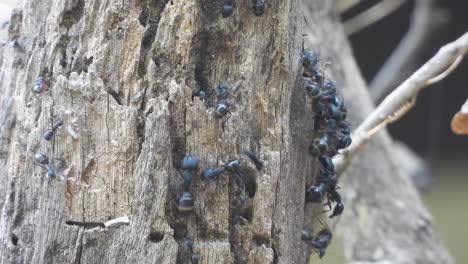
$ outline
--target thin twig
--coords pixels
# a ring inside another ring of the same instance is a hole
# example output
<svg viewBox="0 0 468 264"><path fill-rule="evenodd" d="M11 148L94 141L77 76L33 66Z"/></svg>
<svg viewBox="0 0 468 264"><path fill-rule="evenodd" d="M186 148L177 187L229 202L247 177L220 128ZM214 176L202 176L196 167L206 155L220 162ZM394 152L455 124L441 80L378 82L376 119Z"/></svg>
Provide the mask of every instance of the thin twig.
<svg viewBox="0 0 468 264"><path fill-rule="evenodd" d="M348 36L352 35L358 32L372 24L380 20L393 12L403 5L407 0L394 0L392 1L382 1L344 23L344 30Z"/></svg>
<svg viewBox="0 0 468 264"><path fill-rule="evenodd" d="M453 63L443 72L437 76L436 76L432 78L427 81L426 85L431 85L435 83L440 81L448 76L452 71L456 69L456 68L461 62L462 61L464 56L463 55L459 55Z"/></svg>
<svg viewBox="0 0 468 264"><path fill-rule="evenodd" d="M370 138L368 136L369 131L379 126L382 126L379 131L389 123L388 119L394 117L397 112L406 104L412 100L421 90L429 85L446 77L459 63L461 59L468 51L468 33L466 33L456 40L442 47L435 55L384 99L380 105L370 114L354 132L352 136L353 142L347 149L333 159L337 173L339 174L344 171L349 164L350 160L354 157L359 150L363 148L366 143Z"/></svg>

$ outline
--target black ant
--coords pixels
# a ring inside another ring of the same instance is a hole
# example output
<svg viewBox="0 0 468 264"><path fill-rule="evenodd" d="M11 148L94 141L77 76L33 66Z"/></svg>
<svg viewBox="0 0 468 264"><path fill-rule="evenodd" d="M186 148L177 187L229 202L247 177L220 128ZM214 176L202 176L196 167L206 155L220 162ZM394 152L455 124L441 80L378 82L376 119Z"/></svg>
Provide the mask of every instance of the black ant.
<svg viewBox="0 0 468 264"><path fill-rule="evenodd" d="M40 94L46 91L48 91L48 87L47 82L43 76L38 76L35 81L35 83L33 87L33 90L34 94L36 97L37 98L36 94Z"/></svg>
<svg viewBox="0 0 468 264"><path fill-rule="evenodd" d="M245 198L243 194L245 188L242 174L240 168L240 160L230 160L221 167L211 168L206 169L202 172L201 176L203 180L209 180L207 181L215 180L222 174L226 172L230 174L235 176L236 186L237 184L237 190L236 195L238 195L242 204L246 203L245 202Z"/></svg>
<svg viewBox="0 0 468 264"><path fill-rule="evenodd" d="M306 198L305 202L316 203L320 203L325 195L326 193L327 200L326 205L332 210L331 202L335 202L336 204L334 209L330 218L340 215L344 211L344 207L341 196L336 189L340 188L337 186L338 182L337 178L334 171L334 166L332 160L328 157L320 157L319 160L322 165L322 169L316 184L311 185L306 191Z"/></svg>
<svg viewBox="0 0 468 264"><path fill-rule="evenodd" d="M306 193L306 202L315 203L320 203L327 192L329 188L329 186L336 186L337 184L337 179L335 175L334 171L330 171L325 169L322 169L316 183L307 188Z"/></svg>
<svg viewBox="0 0 468 264"><path fill-rule="evenodd" d="M193 211L194 207L194 200L189 191L184 191L181 196L178 202L177 208L178 208L179 213L184 214L189 214Z"/></svg>
<svg viewBox="0 0 468 264"><path fill-rule="evenodd" d="M329 137L327 134L323 133L316 138L315 138L310 146L308 151L310 155L315 157L320 156L326 154L329 150Z"/></svg>
<svg viewBox="0 0 468 264"><path fill-rule="evenodd" d="M303 64L304 72L306 75L307 76L312 76L314 75L316 71L316 67L318 63L319 59L319 55L317 53L310 49L305 49L303 52L303 61L302 59Z"/></svg>
<svg viewBox="0 0 468 264"><path fill-rule="evenodd" d="M189 214L193 211L194 205L194 200L192 196L189 191L190 185L193 179L194 174L196 174L198 170L199 164L199 160L195 156L191 155L186 155L181 162L182 173L181 174L184 180L184 190L178 202L177 206L179 213L184 214Z"/></svg>
<svg viewBox="0 0 468 264"><path fill-rule="evenodd" d="M205 101L207 99L207 95L206 95L205 91L202 90L198 90L192 94L192 102L194 98L194 97L198 97L201 99L199 100Z"/></svg>
<svg viewBox="0 0 468 264"><path fill-rule="evenodd" d="M319 96L321 90L319 84L318 84L307 77L303 79L306 81L305 89L307 94L310 98L315 98Z"/></svg>
<svg viewBox="0 0 468 264"><path fill-rule="evenodd" d="M225 83L221 83L218 87L217 104L215 107L215 118L219 119L224 117L228 114L230 114L229 109L229 104L227 103L227 99L229 95L228 87Z"/></svg>
<svg viewBox="0 0 468 264"><path fill-rule="evenodd" d="M350 136L348 135L342 135L344 136L340 137L336 146L337 149L344 149L348 147L352 142L352 140Z"/></svg>
<svg viewBox="0 0 468 264"><path fill-rule="evenodd" d="M202 173L201 175L202 179L207 180L215 180L222 174L226 171L226 170L224 166L223 167L211 168L205 169Z"/></svg>
<svg viewBox="0 0 468 264"><path fill-rule="evenodd" d="M236 1L234 0L224 0L223 8L222 13L222 17L225 18L231 16L233 12L236 5Z"/></svg>
<svg viewBox="0 0 468 264"><path fill-rule="evenodd" d="M264 14L266 10L267 0L252 0L252 6L254 13L256 16L260 16Z"/></svg>
<svg viewBox="0 0 468 264"><path fill-rule="evenodd" d="M328 199L327 203L330 209L331 209L330 201L331 202L336 202L335 208L333 210L332 215L329 216L329 218L333 218L334 217L342 214L344 210L344 205L343 205L341 196L337 191L337 186L332 185L331 187L330 185L327 191L327 199Z"/></svg>
<svg viewBox="0 0 468 264"><path fill-rule="evenodd" d="M319 85L321 85L323 81L323 74L321 70L317 69L317 66L320 59L318 53L317 53L310 49L305 49L303 52L303 78L307 78L316 83Z"/></svg>
<svg viewBox="0 0 468 264"><path fill-rule="evenodd" d="M52 139L55 135L57 131L64 123L62 120L58 120L60 121L57 121L51 130L46 131L46 133L44 135L44 139L48 141Z"/></svg>
<svg viewBox="0 0 468 264"><path fill-rule="evenodd" d="M315 203L319 203L322 201L323 197L325 194L327 189L326 185L322 182L320 182L315 185L311 185L306 191L306 202Z"/></svg>
<svg viewBox="0 0 468 264"><path fill-rule="evenodd" d="M218 87L217 103L216 104L214 114L214 118L219 119L224 118L222 125L223 129L225 124L229 119L231 117L231 113L230 110L231 106L227 101L228 95L229 97L229 92L228 87L226 83L221 83Z"/></svg>
<svg viewBox="0 0 468 264"><path fill-rule="evenodd" d="M235 176L236 178L237 190L237 194L241 194L244 188L244 182L242 178L242 174L240 171L240 161L238 160L230 160L222 166L221 167L211 168L206 169L202 172L201 176L203 180L209 180L209 181L218 179L219 176L225 172L227 172Z"/></svg>
<svg viewBox="0 0 468 264"><path fill-rule="evenodd" d="M57 175L55 169L51 166L49 162L49 158L44 154L40 153L38 153L34 155L35 160L34 164L39 166L44 169L47 170L47 175L49 182L54 179L55 179Z"/></svg>
<svg viewBox="0 0 468 264"><path fill-rule="evenodd" d="M192 254L191 261L192 264L198 264L200 259L200 256L197 254Z"/></svg>
<svg viewBox="0 0 468 264"><path fill-rule="evenodd" d="M339 127L341 133L346 135L350 135L351 131L351 126L349 122L344 121L340 123L338 127Z"/></svg>
<svg viewBox="0 0 468 264"><path fill-rule="evenodd" d="M339 149L343 149L348 147L352 142L350 135L351 132L350 125L348 122L344 121L345 122L341 122L338 126L340 134L341 134L339 138L338 137L338 142L336 148Z"/></svg>
<svg viewBox="0 0 468 264"><path fill-rule="evenodd" d="M326 156L320 156L318 159L324 169L329 171L334 172L335 168L335 167L331 158Z"/></svg>
<svg viewBox="0 0 468 264"><path fill-rule="evenodd" d="M320 258L321 258L325 255L327 247L328 247L331 241L333 236L331 230L327 227L323 227L315 236L311 231L307 230L303 230L302 235L302 240L304 241L311 246L314 250L314 251L318 251L319 257Z"/></svg>

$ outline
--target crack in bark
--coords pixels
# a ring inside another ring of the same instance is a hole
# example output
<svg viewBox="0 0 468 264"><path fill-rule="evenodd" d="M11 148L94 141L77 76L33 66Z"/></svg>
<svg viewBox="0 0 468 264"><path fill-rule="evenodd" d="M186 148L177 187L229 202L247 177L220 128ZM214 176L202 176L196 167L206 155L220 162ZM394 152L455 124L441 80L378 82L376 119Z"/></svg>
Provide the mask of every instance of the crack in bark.
<svg viewBox="0 0 468 264"><path fill-rule="evenodd" d="M78 231L79 238L77 240L79 244L76 255L75 264L81 264L82 255L83 249L83 244L84 228L83 228L80 233L80 228Z"/></svg>
<svg viewBox="0 0 468 264"><path fill-rule="evenodd" d="M149 0L149 4L147 0L143 7L139 18L140 24L146 27L140 46L140 55L138 67L138 76L143 77L146 73L148 64L147 61L147 56L150 51L156 35L158 31L159 23L161 15L164 11L169 0Z"/></svg>

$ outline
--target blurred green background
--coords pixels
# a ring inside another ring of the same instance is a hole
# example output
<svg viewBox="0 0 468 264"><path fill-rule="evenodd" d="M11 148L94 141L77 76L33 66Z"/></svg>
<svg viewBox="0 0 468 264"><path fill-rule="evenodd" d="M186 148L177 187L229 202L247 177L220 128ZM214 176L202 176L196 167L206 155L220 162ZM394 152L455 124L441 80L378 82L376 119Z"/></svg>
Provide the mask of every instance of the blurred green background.
<svg viewBox="0 0 468 264"><path fill-rule="evenodd" d="M468 229L465 225L468 221L468 179L467 175L468 167L466 160L452 160L450 161L445 161L437 166L434 170L438 180L433 188L433 190L423 196L426 203L433 215L435 223L439 230L443 240L458 263L468 263L468 246L466 240L468 237Z"/></svg>

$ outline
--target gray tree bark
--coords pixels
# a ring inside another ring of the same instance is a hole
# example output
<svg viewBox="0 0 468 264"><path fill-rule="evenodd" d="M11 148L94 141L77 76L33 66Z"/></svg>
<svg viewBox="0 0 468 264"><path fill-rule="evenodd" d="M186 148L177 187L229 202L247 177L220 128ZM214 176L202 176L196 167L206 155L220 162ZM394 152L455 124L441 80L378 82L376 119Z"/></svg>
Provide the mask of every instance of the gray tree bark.
<svg viewBox="0 0 468 264"><path fill-rule="evenodd" d="M304 22L300 0L270 1L265 15L258 17L253 14L249 1L239 1L233 15L228 18L221 18L222 1L196 0L175 1L155 0L123 1L53 0L27 0L13 16L9 30L11 45L3 47L0 76L0 137L2 141L0 153L0 202L3 208L0 225L0 263L190 263L191 253L201 255L200 263L306 263L309 252L301 240L301 230L313 222L313 208L304 205L304 188L311 182L316 163L306 152L312 132L312 113L301 86L301 60ZM396 263L417 263L394 257L410 243L414 243L412 254L427 262L450 259L432 231L428 215L408 181L400 173L389 183L395 164L391 156L389 136L382 136L358 164L371 164L355 168L346 176L347 212L340 222L349 260L363 260L368 251L367 243L384 252L385 258ZM330 74L346 87L343 91L355 124L372 107L356 68L337 20L332 14L329 1L313 1L307 19L314 29L309 35L312 45L334 61ZM189 217L177 213L176 203L182 192L179 161L186 154L194 154L200 159L202 168L212 167L233 158L240 158L247 181L248 197L243 215L249 220L246 225L233 224L235 183L226 175L208 185L196 176L190 190L195 199L195 210ZM222 128L222 121L212 118L213 109L191 95L199 88L210 90L225 80L231 89L229 101L233 105L232 116ZM49 182L43 170L33 164L34 154L39 151L58 159L52 162L65 180ZM77 226L68 221L101 223L126 215L131 219L129 225L114 228ZM259 173L241 154L242 149L254 150L266 164ZM66 123L52 142L46 142L42 136L58 117ZM38 74L49 80L49 90L35 98L31 90ZM424 219L419 222L388 218L391 213L408 213L410 219ZM187 233L193 237L194 247L188 246ZM385 225L364 220L385 219ZM365 175L378 175L366 183ZM404 210L393 207L405 201ZM381 187L389 190L381 193L376 190ZM369 165L383 164L380 168Z"/></svg>

